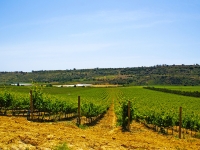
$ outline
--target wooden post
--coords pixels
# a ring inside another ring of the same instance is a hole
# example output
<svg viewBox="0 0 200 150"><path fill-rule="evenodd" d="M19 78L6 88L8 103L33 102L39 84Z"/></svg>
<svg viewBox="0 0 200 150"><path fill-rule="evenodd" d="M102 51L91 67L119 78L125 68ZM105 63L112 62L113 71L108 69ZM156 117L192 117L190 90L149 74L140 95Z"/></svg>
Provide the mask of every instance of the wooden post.
<svg viewBox="0 0 200 150"><path fill-rule="evenodd" d="M81 123L81 114L80 101L80 96L78 96L78 125L82 124Z"/></svg>
<svg viewBox="0 0 200 150"><path fill-rule="evenodd" d="M30 108L29 112L30 110L31 120L33 120L33 101L32 94L32 90L30 90Z"/></svg>
<svg viewBox="0 0 200 150"><path fill-rule="evenodd" d="M179 137L181 140L181 135L182 121L182 107L180 107L179 114Z"/></svg>
<svg viewBox="0 0 200 150"><path fill-rule="evenodd" d="M130 101L128 101L128 131L130 131L130 116L131 118L130 111Z"/></svg>

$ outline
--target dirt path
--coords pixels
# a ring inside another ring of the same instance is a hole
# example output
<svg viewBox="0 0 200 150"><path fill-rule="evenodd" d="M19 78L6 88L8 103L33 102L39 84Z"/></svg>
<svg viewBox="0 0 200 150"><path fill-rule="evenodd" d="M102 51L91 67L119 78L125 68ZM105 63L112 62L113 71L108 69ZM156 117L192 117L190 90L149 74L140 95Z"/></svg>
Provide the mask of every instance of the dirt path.
<svg viewBox="0 0 200 150"><path fill-rule="evenodd" d="M163 135L146 128L141 124L133 122L131 126L131 132L122 132L120 127L115 127L116 118L114 112L114 106L112 105L102 120L94 126L86 129L81 129L76 126L71 122L51 123L42 123L30 122L25 119L26 118L7 117L0 116L0 149L11 149L15 150L18 149L22 150L26 149L33 150L38 149L45 150L52 149L60 143L66 142L69 148L75 150L112 150L135 149L170 149L174 150L179 149L187 149L200 150L200 140L192 138L182 139L181 140L173 136L169 136Z"/></svg>

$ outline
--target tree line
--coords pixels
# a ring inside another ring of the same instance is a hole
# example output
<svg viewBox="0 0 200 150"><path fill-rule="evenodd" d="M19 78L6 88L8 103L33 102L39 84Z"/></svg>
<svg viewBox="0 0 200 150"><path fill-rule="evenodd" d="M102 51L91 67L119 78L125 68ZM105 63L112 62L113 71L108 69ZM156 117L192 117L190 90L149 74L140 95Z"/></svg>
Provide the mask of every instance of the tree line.
<svg viewBox="0 0 200 150"><path fill-rule="evenodd" d="M157 91L168 93L180 95L194 97L200 97L200 92L198 91L187 91L173 90L165 88L161 88L149 87L143 87L143 88L152 90Z"/></svg>
<svg viewBox="0 0 200 150"><path fill-rule="evenodd" d="M149 67L141 66L143 67L137 67L115 68L104 68L82 69L60 70L41 70L29 72L18 71L10 72L0 72L0 84L8 84L22 82L31 82L33 81L43 83L50 83L54 82L66 84L77 83L103 84L108 84L131 85L200 85L200 67L198 64L192 65L185 65L157 65Z"/></svg>

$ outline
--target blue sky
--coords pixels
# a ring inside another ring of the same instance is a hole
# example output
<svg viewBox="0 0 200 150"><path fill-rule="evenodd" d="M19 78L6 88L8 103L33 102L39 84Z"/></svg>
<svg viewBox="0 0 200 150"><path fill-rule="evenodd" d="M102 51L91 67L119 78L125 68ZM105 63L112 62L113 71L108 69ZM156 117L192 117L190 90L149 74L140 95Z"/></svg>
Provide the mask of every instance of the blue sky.
<svg viewBox="0 0 200 150"><path fill-rule="evenodd" d="M170 65L177 64L184 64L188 65L193 64L200 63L200 0L128 0L124 1L120 0L43 0L0 0L0 62L1 66L0 71L21 71L44 70L61 70L77 68L77 69L96 68L96 67L103 68L133 67L144 66L153 66L159 64L166 64Z"/></svg>

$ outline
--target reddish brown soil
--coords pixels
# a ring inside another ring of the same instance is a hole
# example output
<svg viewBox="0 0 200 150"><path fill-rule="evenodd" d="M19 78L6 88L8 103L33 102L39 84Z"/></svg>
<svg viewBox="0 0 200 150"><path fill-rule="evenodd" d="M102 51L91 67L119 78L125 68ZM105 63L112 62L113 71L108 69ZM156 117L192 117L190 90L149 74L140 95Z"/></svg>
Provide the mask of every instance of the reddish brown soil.
<svg viewBox="0 0 200 150"><path fill-rule="evenodd" d="M200 149L200 140L195 138L178 139L176 136L170 135L163 135L146 128L145 126L139 123L133 122L131 126L131 132L122 132L121 127L115 127L115 116L112 106L104 117L98 124L92 127L85 129L78 128L74 123L70 122L46 123L42 123L30 122L25 119L27 118L7 117L0 117L0 149L14 149L12 150L21 149L19 150L27 149L32 150L39 149L43 150L54 149L57 144L66 142L69 148L75 150L112 150L135 149L172 149L191 149L196 150Z"/></svg>

